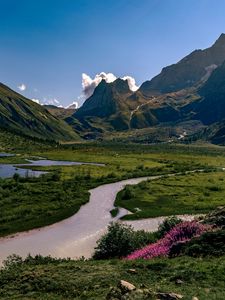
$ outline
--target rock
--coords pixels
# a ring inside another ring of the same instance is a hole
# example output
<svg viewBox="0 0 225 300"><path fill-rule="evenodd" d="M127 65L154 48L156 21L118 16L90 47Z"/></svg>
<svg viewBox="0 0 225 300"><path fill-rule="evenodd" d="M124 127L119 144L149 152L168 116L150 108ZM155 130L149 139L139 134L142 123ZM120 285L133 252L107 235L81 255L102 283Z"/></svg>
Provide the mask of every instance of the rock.
<svg viewBox="0 0 225 300"><path fill-rule="evenodd" d="M178 279L176 280L176 284L178 284L179 285L184 283L182 280Z"/></svg>
<svg viewBox="0 0 225 300"><path fill-rule="evenodd" d="M117 287L112 287L106 297L106 300L146 300L155 299L155 295L151 289L145 288L137 288L132 284L126 281L122 280L121 280L118 285Z"/></svg>
<svg viewBox="0 0 225 300"><path fill-rule="evenodd" d="M196 297L192 297L192 300L200 300Z"/></svg>
<svg viewBox="0 0 225 300"><path fill-rule="evenodd" d="M170 293L158 293L156 294L157 296L160 300L178 300L183 298L183 295L177 294L172 292Z"/></svg>
<svg viewBox="0 0 225 300"><path fill-rule="evenodd" d="M134 274L138 274L137 273L136 269L130 269L129 268L128 273Z"/></svg>
<svg viewBox="0 0 225 300"><path fill-rule="evenodd" d="M125 293L127 292L130 292L136 289L136 287L132 284L124 280L120 280L119 285L118 283L118 287L122 290L121 291Z"/></svg>

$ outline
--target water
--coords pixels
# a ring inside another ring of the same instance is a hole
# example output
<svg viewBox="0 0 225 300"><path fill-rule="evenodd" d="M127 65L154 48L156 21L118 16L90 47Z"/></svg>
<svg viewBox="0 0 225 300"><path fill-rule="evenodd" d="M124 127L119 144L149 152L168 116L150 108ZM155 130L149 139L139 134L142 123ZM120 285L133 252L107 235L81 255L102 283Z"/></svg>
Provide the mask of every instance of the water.
<svg viewBox="0 0 225 300"><path fill-rule="evenodd" d="M83 165L87 165L105 166L104 164L92 163L77 162L65 161L58 161L43 159L39 159L41 160L27 160L28 164L0 164L0 177L3 178L11 178L16 173L23 177L39 177L39 176L47 173L48 172L40 171L35 171L31 169L33 168L27 168L27 167L32 166L30 167L37 166L39 167L44 166L64 166ZM4 158L6 156L14 156L9 154L7 155L4 154ZM26 166L26 168L27 169L23 169L23 166ZM3 152L2 155L1 157L3 157Z"/></svg>
<svg viewBox="0 0 225 300"><path fill-rule="evenodd" d="M109 211L115 206L113 206L117 193L124 188L125 185L130 184L137 184L148 178L136 178L100 186L94 189L90 190L90 200L86 205L82 206L78 213L65 220L46 227L21 233L11 237L0 238L0 264L8 255L15 253L24 257L26 257L29 253L32 255L40 254L45 256L48 255L55 257L68 258L66 257L77 258L82 256L89 258L92 254L96 245L96 241L100 238L105 231L108 225L112 220L116 220L129 212L125 209L121 209L119 214L116 218L112 219ZM132 225L136 229L144 229L150 231L155 231L164 219L164 217L153 218L136 221L132 221L126 222ZM159 176L152 176L147 179L151 180L161 177Z"/></svg>
<svg viewBox="0 0 225 300"><path fill-rule="evenodd" d="M9 178L13 177L15 173L19 174L22 177L38 177L43 174L45 174L48 172L40 171L34 171L30 169L28 169L18 168L17 165L5 164L0 164L0 177L3 178Z"/></svg>
<svg viewBox="0 0 225 300"><path fill-rule="evenodd" d="M15 154L5 153L0 153L0 157L10 157L15 156Z"/></svg>

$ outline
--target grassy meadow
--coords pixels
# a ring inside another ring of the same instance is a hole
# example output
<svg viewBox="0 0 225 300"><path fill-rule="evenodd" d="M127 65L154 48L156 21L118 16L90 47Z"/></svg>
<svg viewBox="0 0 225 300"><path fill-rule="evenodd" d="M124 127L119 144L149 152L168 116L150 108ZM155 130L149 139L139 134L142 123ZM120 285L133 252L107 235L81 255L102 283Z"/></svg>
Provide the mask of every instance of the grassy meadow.
<svg viewBox="0 0 225 300"><path fill-rule="evenodd" d="M222 147L206 146L163 145L105 144L92 143L69 145L50 145L39 147L35 141L29 148L24 145L25 152L19 147L18 151L12 149L9 151L18 155L14 157L0 158L0 163L24 163L27 157L39 156L55 160L62 160L103 163L105 166L86 165L43 167L33 167L33 169L47 171L51 173L38 178L16 178L0 180L0 203L1 207L0 216L0 237L8 234L35 228L54 223L70 216L77 212L82 204L88 203L89 197L88 190L102 184L114 182L124 179L156 175L163 175L199 169L215 172L225 165L225 151ZM209 195L204 196L204 189L198 191L196 209L192 208L193 201L189 202L182 198L179 200L181 205L171 205L166 191L173 188L164 186L154 196L159 200L146 200L151 190L148 185L154 184L154 191L158 189L157 185L159 181L152 183L143 183L134 190L135 199L123 201L118 204L133 211L136 206L142 209L141 215L134 214L132 218L165 215L177 213L197 213L206 211L220 203L219 197L223 197L223 187L218 191L208 191ZM205 179L209 178L215 173L204 173ZM217 199L210 204L213 195L218 195ZM9 145L4 149L3 151L11 149ZM177 199L181 195L179 189ZM221 172L219 177L224 176Z"/></svg>
<svg viewBox="0 0 225 300"><path fill-rule="evenodd" d="M91 260L87 261L54 260L47 258L28 259L27 262L9 265L6 269L0 270L0 298L5 300L22 299L56 300L71 299L83 299L94 300L107 299L106 297L112 287L116 287L120 280L125 280L133 284L138 288L146 289L155 292L173 292L183 295L183 300L192 300L192 297L198 297L198 299L217 300L223 300L225 291L224 287L225 265L225 261L224 256L218 258L214 257L202 259L202 258L184 257L171 259L163 258L159 259L135 261L115 260L95 261ZM142 297L128 299L157 299L157 297L153 297L142 295ZM129 272L133 268L135 272ZM181 282L179 285L178 280Z"/></svg>
<svg viewBox="0 0 225 300"><path fill-rule="evenodd" d="M115 206L123 207L134 213L124 217L124 219L131 220L152 217L185 214L204 214L216 208L216 207L225 205L225 172L197 172L183 175L169 176L150 181L146 181L134 186L126 186L125 189L118 193L117 198L115 202Z"/></svg>

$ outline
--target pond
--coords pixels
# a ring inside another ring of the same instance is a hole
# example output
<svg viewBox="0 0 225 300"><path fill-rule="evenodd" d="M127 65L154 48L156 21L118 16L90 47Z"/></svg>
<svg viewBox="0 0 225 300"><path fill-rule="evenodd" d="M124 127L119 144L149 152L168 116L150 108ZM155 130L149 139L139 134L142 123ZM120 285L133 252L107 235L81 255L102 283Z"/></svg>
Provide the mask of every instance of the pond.
<svg viewBox="0 0 225 300"><path fill-rule="evenodd" d="M44 171L36 171L32 170L32 167L36 166L40 167L45 166L63 166L84 165L88 165L105 166L104 164L94 163L77 162L65 161L57 161L44 159L41 159L37 160L27 160L28 164L0 164L0 177L3 178L11 178L16 173L23 177L40 177L38 176L48 173ZM7 154L3 156L2 152L0 157L13 156L8 154ZM31 166L31 168L27 167ZM26 167L25 169L22 167Z"/></svg>
<svg viewBox="0 0 225 300"><path fill-rule="evenodd" d="M5 153L0 153L0 157L10 157L15 156L15 154Z"/></svg>

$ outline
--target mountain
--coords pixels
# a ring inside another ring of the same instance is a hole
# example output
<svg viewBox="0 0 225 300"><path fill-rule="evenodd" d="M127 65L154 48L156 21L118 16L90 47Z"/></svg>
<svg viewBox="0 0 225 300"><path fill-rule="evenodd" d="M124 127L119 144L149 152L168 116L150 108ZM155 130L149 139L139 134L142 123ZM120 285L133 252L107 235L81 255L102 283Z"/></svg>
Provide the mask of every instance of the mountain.
<svg viewBox="0 0 225 300"><path fill-rule="evenodd" d="M71 106L67 108L54 106L55 105L44 105L45 108L54 116L58 118L63 120L71 116L75 113L76 109L72 107Z"/></svg>
<svg viewBox="0 0 225 300"><path fill-rule="evenodd" d="M64 108L67 109L72 109L77 110L79 106L78 102L74 101L71 103L71 104Z"/></svg>
<svg viewBox="0 0 225 300"><path fill-rule="evenodd" d="M130 127L137 129L145 128L157 125L161 123L174 123L180 121L188 120L192 115L192 111L191 113L192 106L200 97L196 92L196 90L192 88L175 92L161 95L149 98L151 99L136 108L136 109L132 114L130 121Z"/></svg>
<svg viewBox="0 0 225 300"><path fill-rule="evenodd" d="M195 111L195 119L199 119L205 124L211 124L225 119L225 62L214 71L208 80L199 90L199 94L201 97L201 99L196 106Z"/></svg>
<svg viewBox="0 0 225 300"><path fill-rule="evenodd" d="M221 145L225 145L225 120L222 121L218 122L217 122L205 127L206 128L201 129L196 133L191 134L188 138L187 140L190 141L195 141L199 140L211 142L213 144Z"/></svg>
<svg viewBox="0 0 225 300"><path fill-rule="evenodd" d="M224 62L225 58L225 34L221 34L219 38L211 47L204 50L196 50L187 56L177 63L169 66L162 69L161 73L155 77L151 80L145 82L141 85L140 90L144 95L158 95L164 93L168 93L173 92L192 87L202 80L206 80L210 75L213 70Z"/></svg>
<svg viewBox="0 0 225 300"><path fill-rule="evenodd" d="M86 138L93 138L102 137L107 132L110 134L113 130L120 131L124 131L134 129L140 129L157 126L161 124L167 126L173 126L182 122L192 121L196 124L195 120L202 122L202 125L218 121L225 117L225 113L219 109L223 101L223 78L225 55L225 34L221 34L217 41L210 47L204 50L196 50L176 64L164 68L161 73L149 81L143 83L138 91L134 92L130 91L127 81L118 79L111 83L107 83L103 80L96 88L92 96L85 101L82 107L75 112L72 117L65 119L74 129L77 133L82 132L82 136ZM211 116L211 111L215 112Z"/></svg>
<svg viewBox="0 0 225 300"><path fill-rule="evenodd" d="M138 105L141 105L147 101L143 98L139 98L136 94L135 98L132 91L129 88L128 81L118 78L114 82L108 83L104 80L101 81L99 85L95 89L93 95L85 101L82 107L78 109L72 117L65 119L74 128L76 132L84 132L86 138L92 138L101 135L104 131L121 130L125 130L129 129L130 119L132 111L136 109Z"/></svg>
<svg viewBox="0 0 225 300"><path fill-rule="evenodd" d="M124 98L132 94L129 88L127 81L120 79L116 79L113 83L108 83L104 80L102 80L95 90L92 96L86 100L81 108L75 113L76 117L90 116L101 117L108 117L122 110L125 105Z"/></svg>
<svg viewBox="0 0 225 300"><path fill-rule="evenodd" d="M60 120L51 114L42 106L28 99L12 90L8 87L0 83L0 128L22 135L47 140L63 141L68 140L74 140L78 138L78 137L72 130L64 121Z"/></svg>

